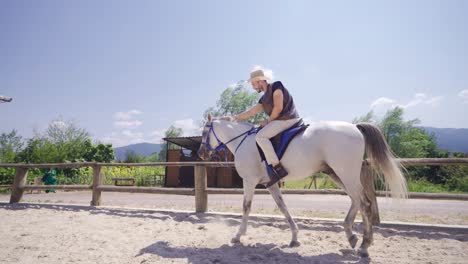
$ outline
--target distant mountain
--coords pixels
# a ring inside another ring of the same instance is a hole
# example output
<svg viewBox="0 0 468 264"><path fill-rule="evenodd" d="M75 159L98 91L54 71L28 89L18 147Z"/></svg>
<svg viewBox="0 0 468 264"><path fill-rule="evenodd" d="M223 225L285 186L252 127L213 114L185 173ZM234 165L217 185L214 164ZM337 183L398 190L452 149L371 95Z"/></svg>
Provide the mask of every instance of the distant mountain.
<svg viewBox="0 0 468 264"><path fill-rule="evenodd" d="M115 155L115 159L120 160L124 160L128 151L133 151L137 154L145 157L149 156L155 152L159 153L162 148L164 144L141 143L140 143L139 144L135 144L121 147L114 148Z"/></svg>
<svg viewBox="0 0 468 264"><path fill-rule="evenodd" d="M458 129L452 128L445 128L423 127L418 127L430 134L434 134L437 142L438 147L442 150L448 150L451 152L459 152L468 153L468 128L462 128Z"/></svg>

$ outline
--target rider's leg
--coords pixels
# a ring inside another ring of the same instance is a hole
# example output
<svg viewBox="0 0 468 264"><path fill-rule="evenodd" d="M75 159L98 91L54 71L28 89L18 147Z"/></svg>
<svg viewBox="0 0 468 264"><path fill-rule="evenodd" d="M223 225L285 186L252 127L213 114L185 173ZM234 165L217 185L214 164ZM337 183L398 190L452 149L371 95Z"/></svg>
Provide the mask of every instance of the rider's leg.
<svg viewBox="0 0 468 264"><path fill-rule="evenodd" d="M256 138L257 143L262 149L265 155L266 160L268 164L272 165L274 173L274 177L272 177L272 182L267 186L270 186L279 180L287 175L286 170L282 167L280 163L273 147L271 143L270 139L279 133L289 128L297 123L298 119L291 119L289 120L275 120L269 123L257 133Z"/></svg>
<svg viewBox="0 0 468 264"><path fill-rule="evenodd" d="M300 119L290 119L288 120L274 120L269 123L259 131L256 135L256 140L258 144L264 152L267 163L273 166L278 165L279 161L271 143L270 139L280 133L294 125Z"/></svg>

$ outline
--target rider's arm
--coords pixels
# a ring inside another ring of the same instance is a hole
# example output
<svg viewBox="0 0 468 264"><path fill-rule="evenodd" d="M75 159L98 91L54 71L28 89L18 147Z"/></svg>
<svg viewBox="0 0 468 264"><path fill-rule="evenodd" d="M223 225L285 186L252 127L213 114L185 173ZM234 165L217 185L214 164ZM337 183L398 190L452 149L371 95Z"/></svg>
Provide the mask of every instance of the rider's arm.
<svg viewBox="0 0 468 264"><path fill-rule="evenodd" d="M244 112L237 115L235 115L232 117L236 120L242 120L250 118L250 117L255 115L263 111L263 108L262 104L259 103L257 104L248 110Z"/></svg>
<svg viewBox="0 0 468 264"><path fill-rule="evenodd" d="M273 96L273 101L274 105L272 111L272 112L268 120L268 122L270 122L276 119L280 114L283 109L283 92L279 89L278 89L274 91Z"/></svg>

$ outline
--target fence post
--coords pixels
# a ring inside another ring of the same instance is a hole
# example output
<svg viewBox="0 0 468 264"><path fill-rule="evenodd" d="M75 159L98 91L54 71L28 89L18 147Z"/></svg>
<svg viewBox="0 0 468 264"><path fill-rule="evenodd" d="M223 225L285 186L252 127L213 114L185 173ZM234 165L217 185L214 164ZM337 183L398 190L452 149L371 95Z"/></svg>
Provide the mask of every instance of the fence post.
<svg viewBox="0 0 468 264"><path fill-rule="evenodd" d="M207 192L206 171L206 167L204 166L196 166L194 167L195 175L195 200L196 212L199 213L205 213L207 210Z"/></svg>
<svg viewBox="0 0 468 264"><path fill-rule="evenodd" d="M28 170L27 168L16 168L16 174L15 176L10 199L10 203L16 203L21 201L24 191L23 187L26 183L27 178Z"/></svg>
<svg viewBox="0 0 468 264"><path fill-rule="evenodd" d="M102 184L101 170L101 166L95 165L93 167L93 178L92 193L92 197L91 206L97 206L101 205L101 191L97 189L98 186Z"/></svg>

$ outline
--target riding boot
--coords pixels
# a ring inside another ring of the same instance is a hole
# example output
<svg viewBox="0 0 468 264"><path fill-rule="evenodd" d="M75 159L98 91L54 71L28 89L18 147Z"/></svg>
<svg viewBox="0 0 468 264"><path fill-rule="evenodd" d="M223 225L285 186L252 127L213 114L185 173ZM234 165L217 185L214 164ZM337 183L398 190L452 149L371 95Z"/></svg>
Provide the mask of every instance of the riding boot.
<svg viewBox="0 0 468 264"><path fill-rule="evenodd" d="M278 182L281 179L287 176L288 174L287 172L281 164L279 162L279 164L273 167L271 171L270 178L270 183L269 181L266 185L267 188Z"/></svg>

